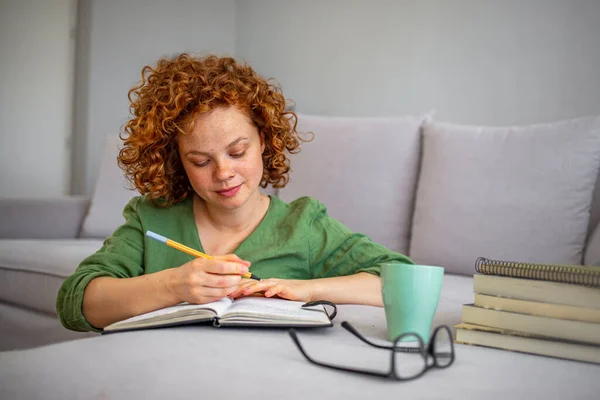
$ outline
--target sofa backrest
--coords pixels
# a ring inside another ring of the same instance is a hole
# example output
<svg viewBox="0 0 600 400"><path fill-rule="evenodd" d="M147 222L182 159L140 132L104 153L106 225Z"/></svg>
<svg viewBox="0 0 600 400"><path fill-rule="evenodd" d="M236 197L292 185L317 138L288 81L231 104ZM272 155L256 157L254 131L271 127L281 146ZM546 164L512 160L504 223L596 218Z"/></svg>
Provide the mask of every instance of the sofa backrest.
<svg viewBox="0 0 600 400"><path fill-rule="evenodd" d="M407 254L409 246L411 219L420 158L420 127L427 116L410 116L391 118L328 117L298 114L298 130L303 137L310 132L314 134L313 141L301 144L301 151L291 157L291 171L289 184L279 191L279 197L288 202L302 196L311 196L324 203L330 216L340 221L352 231L365 234L375 241L397 252Z"/></svg>
<svg viewBox="0 0 600 400"><path fill-rule="evenodd" d="M458 125L434 121L425 124L423 131L423 153L413 222L410 255L416 262L444 266L449 270L466 274L474 272L474 264L478 257L534 263L567 264L580 264L584 261L590 226L590 208L600 165L600 116L557 121L550 123L500 127Z"/></svg>
<svg viewBox="0 0 600 400"><path fill-rule="evenodd" d="M278 195L286 202L301 196L312 196L323 202L328 208L329 214L340 221L354 231L363 233L393 250L412 256L410 249L414 226L413 211L417 189L422 182L422 133L426 117L413 116L390 118L328 117L299 114L299 132L314 132L314 141L301 144L301 152L290 157L292 170L289 185L279 190L269 188L265 192ZM127 201L138 193L129 189L116 160L121 141L117 135L109 135L106 139L102 163L89 210L82 226L80 236L101 238L109 235L124 221L122 212ZM595 188L589 221L588 237L600 221L600 175L596 174ZM469 273L475 261L468 259L463 266L449 266L448 272ZM468 162L468 155L462 155L461 161Z"/></svg>
<svg viewBox="0 0 600 400"><path fill-rule="evenodd" d="M121 145L121 141L118 135L111 134L106 136L104 146L102 159L100 168L89 210L83 222L81 230L80 236L86 238L103 238L112 234L113 231L124 222L124 218L122 214L124 207L131 198L138 195L137 191L131 189L129 182L126 180L122 171L118 166L117 161L118 153Z"/></svg>
<svg viewBox="0 0 600 400"><path fill-rule="evenodd" d="M600 169L598 173L593 194L592 203L590 213L590 220L588 230L588 237L594 230L594 229L598 227L600 223Z"/></svg>

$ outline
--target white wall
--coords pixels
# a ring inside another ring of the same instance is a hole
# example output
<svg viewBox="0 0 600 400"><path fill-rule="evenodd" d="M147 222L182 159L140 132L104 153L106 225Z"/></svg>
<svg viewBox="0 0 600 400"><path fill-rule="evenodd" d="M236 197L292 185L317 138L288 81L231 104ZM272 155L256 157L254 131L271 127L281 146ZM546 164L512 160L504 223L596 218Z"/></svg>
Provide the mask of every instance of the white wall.
<svg viewBox="0 0 600 400"><path fill-rule="evenodd" d="M386 116L437 110L436 119L462 123L513 124L547 121L600 112L600 1L596 0L392 0L303 0L171 0L0 0L0 100L0 196L36 196L59 195L67 192L92 194L96 180L105 135L118 133L129 114L127 92L140 78L141 68L161 56L185 51L235 54L250 61L260 73L281 81L286 96L296 101L298 112L322 114ZM74 107L70 107L73 89L72 39L68 37L78 7ZM74 126L70 155L68 146L70 126Z"/></svg>
<svg viewBox="0 0 600 400"><path fill-rule="evenodd" d="M77 73L80 84L77 89L75 112L76 141L74 147L72 191L92 195L104 146L104 139L107 134L118 134L129 115L128 91L141 77L142 66L153 63L162 56L183 52L216 52L220 54L234 54L235 38L235 0L178 0L174 1L152 0L82 0L81 5Z"/></svg>
<svg viewBox="0 0 600 400"><path fill-rule="evenodd" d="M60 196L69 193L70 175L70 147L69 142L71 134L74 53L74 34L76 10L76 0L0 0L0 197L23 197Z"/></svg>
<svg viewBox="0 0 600 400"><path fill-rule="evenodd" d="M236 51L264 75L279 80L287 97L295 100L298 111L319 114L383 116L425 112L437 108L436 119L462 123L485 124L513 124L539 122L600 113L600 1L596 0L436 0L355 1L350 0L304 1L278 0L237 1L236 14L237 22Z"/></svg>

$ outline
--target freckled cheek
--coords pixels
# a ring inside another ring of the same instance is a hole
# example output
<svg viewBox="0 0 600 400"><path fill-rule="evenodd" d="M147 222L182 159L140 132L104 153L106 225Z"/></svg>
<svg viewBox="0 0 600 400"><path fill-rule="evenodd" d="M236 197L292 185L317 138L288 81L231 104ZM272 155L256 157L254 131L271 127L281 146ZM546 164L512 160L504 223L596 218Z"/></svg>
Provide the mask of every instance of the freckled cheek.
<svg viewBox="0 0 600 400"><path fill-rule="evenodd" d="M244 165L244 171L245 175L249 177L252 176L253 178L260 179L262 178L263 170L263 166L262 157L259 155L250 160Z"/></svg>
<svg viewBox="0 0 600 400"><path fill-rule="evenodd" d="M211 179L209 174L201 173L193 172L195 173L188 173L188 178L190 182L192 187L197 191L209 188L211 184Z"/></svg>

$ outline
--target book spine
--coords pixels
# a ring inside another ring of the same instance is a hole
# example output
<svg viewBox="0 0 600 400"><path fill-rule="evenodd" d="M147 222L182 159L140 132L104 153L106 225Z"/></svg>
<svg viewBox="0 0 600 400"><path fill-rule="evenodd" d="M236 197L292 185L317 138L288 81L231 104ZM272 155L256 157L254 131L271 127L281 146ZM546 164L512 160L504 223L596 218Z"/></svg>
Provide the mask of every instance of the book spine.
<svg viewBox="0 0 600 400"><path fill-rule="evenodd" d="M600 292L597 288L574 285L556 282L540 281L493 275L474 274L473 289L475 293L524 300L596 309L600 309Z"/></svg>
<svg viewBox="0 0 600 400"><path fill-rule="evenodd" d="M455 343L481 346L513 351L530 354L535 354L566 359L582 361L594 363L600 363L600 347L574 343L557 342L540 338L522 337L470 330L457 328Z"/></svg>
<svg viewBox="0 0 600 400"><path fill-rule="evenodd" d="M596 323L600 324L600 309L589 308L531 301L474 293L474 304L479 307L489 309L554 318Z"/></svg>
<svg viewBox="0 0 600 400"><path fill-rule="evenodd" d="M464 323L486 326L537 335L551 339L555 338L560 339L576 341L600 345L600 325L591 323L568 320L563 320L537 316L485 309L469 305L463 305L462 319Z"/></svg>

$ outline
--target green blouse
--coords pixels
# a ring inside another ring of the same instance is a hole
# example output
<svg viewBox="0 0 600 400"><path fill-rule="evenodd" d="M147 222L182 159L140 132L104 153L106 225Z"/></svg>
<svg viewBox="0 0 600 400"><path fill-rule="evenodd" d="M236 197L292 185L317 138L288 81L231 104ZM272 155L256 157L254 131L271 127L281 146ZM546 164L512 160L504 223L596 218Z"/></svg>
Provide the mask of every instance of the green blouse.
<svg viewBox="0 0 600 400"><path fill-rule="evenodd" d="M326 206L311 197L302 197L288 204L272 195L269 208L264 218L255 230L238 247L233 253L243 259L251 262L250 272L262 278L307 279L343 276L363 272L379 275L379 265L385 262L396 261L413 264L409 258L372 241L365 235L352 232L339 222L327 215ZM58 294L56 307L60 321L66 328L79 331L97 330L86 321L82 313L83 293L88 283L96 277L107 276L126 278L177 267L191 260L192 256L145 236L145 232L149 230L204 252L194 219L192 198L166 208L157 207L145 197L133 197L124 210L125 223L106 239L99 250L82 261L74 273L64 281Z"/></svg>

